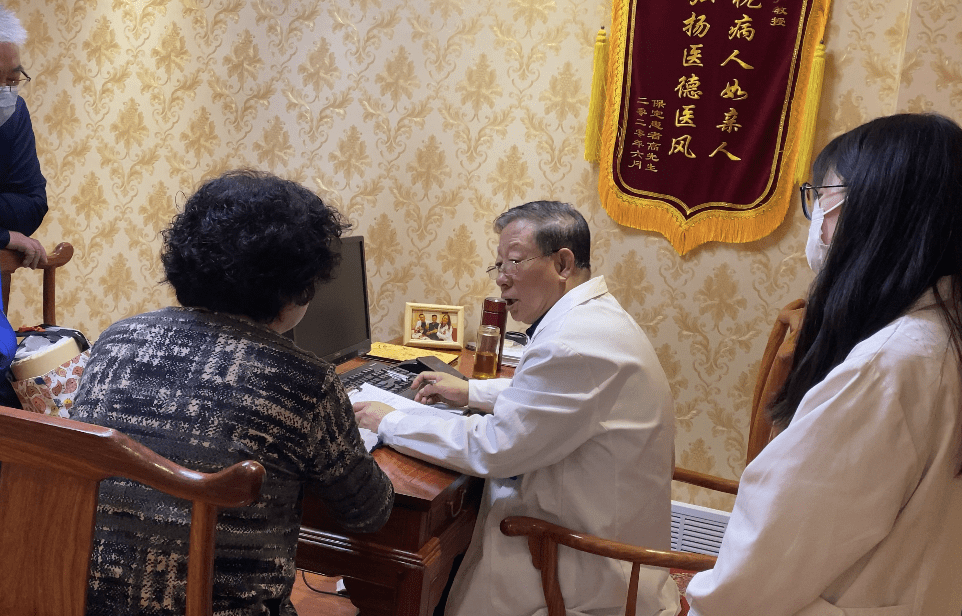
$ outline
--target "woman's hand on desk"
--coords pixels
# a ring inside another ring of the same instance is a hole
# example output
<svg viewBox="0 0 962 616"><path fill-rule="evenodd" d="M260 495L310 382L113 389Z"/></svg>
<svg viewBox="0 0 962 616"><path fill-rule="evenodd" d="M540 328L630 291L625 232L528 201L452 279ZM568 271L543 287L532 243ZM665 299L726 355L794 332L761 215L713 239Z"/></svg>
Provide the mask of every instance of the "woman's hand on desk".
<svg viewBox="0 0 962 616"><path fill-rule="evenodd" d="M377 434L379 425L383 417L396 409L384 403L376 401L361 401L353 404L353 408L356 418L359 427L368 429Z"/></svg>
<svg viewBox="0 0 962 616"><path fill-rule="evenodd" d="M411 388L420 390L416 393L414 401L425 404L435 404L441 402L454 406L466 406L468 402L468 382L455 376L440 372L427 371L419 374L412 383Z"/></svg>

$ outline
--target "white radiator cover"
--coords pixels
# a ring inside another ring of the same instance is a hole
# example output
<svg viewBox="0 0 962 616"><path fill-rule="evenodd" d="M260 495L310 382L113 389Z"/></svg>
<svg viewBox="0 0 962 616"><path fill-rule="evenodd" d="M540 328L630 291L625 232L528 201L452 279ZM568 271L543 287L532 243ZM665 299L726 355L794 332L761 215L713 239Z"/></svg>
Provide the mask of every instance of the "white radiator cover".
<svg viewBox="0 0 962 616"><path fill-rule="evenodd" d="M722 540L731 513L676 501L671 502L671 549L677 551L692 552L717 556Z"/></svg>

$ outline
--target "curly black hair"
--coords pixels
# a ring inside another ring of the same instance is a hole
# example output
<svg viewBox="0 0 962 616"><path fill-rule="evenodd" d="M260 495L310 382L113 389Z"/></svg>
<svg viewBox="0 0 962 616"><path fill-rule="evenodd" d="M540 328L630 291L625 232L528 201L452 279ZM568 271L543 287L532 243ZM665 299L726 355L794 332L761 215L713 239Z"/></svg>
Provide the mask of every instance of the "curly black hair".
<svg viewBox="0 0 962 616"><path fill-rule="evenodd" d="M185 203L184 211L176 216L163 234L164 243L161 258L165 271L165 281L172 286L180 303L185 306L245 316L258 322L269 323L279 316L282 308L288 304L305 305L313 299L316 284L332 279L340 259L340 238L351 226L337 210L325 205L320 197L297 183L252 170L238 170L229 172L202 185Z"/></svg>

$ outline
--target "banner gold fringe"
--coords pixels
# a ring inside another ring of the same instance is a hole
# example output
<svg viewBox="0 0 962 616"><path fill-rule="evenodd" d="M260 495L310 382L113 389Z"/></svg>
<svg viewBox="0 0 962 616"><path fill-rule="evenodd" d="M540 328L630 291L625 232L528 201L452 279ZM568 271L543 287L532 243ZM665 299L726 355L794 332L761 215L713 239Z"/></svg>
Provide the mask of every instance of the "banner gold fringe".
<svg viewBox="0 0 962 616"><path fill-rule="evenodd" d="M805 105L805 119L800 139L798 163L795 172L795 185L800 185L808 179L812 157L818 112L823 82L825 62L825 43L820 43L816 47Z"/></svg>
<svg viewBox="0 0 962 616"><path fill-rule="evenodd" d="M620 191L613 179L614 147L616 142L621 101L627 26L631 0L613 0L610 65L606 76L605 119L602 131L599 182L599 194L601 202L611 218L620 224L634 228L657 232L663 235L680 255L685 255L696 247L710 241L745 243L765 237L781 224L792 202L802 120L799 108L790 114L786 145L775 189L766 206L743 212L717 212L699 215L687 220L675 211L665 208L661 202L630 196ZM794 100L806 100L815 50L823 36L831 0L814 0L815 4L809 17L809 28L802 46L800 66L796 84L806 84L796 88Z"/></svg>
<svg viewBox="0 0 962 616"><path fill-rule="evenodd" d="M584 159L589 162L598 162L599 158L602 125L604 120L605 100L605 75L608 51L606 31L602 27L597 34L594 51L592 80L586 130Z"/></svg>

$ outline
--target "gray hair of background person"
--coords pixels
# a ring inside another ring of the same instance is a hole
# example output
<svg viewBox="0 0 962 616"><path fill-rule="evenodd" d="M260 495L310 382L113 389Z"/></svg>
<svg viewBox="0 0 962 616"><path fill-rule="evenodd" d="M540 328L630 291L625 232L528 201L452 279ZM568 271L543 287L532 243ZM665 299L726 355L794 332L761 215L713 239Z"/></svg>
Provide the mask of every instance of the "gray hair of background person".
<svg viewBox="0 0 962 616"><path fill-rule="evenodd" d="M576 268L590 269L590 230L583 216L571 204L554 201L533 201L511 208L497 217L494 222L494 229L499 234L511 223L522 220L531 222L536 226L535 242L544 255L552 254L563 248L569 248L574 255Z"/></svg>
<svg viewBox="0 0 962 616"><path fill-rule="evenodd" d="M27 32L15 14L4 6L0 5L0 43L7 42L12 43L18 46L22 46L27 41Z"/></svg>

